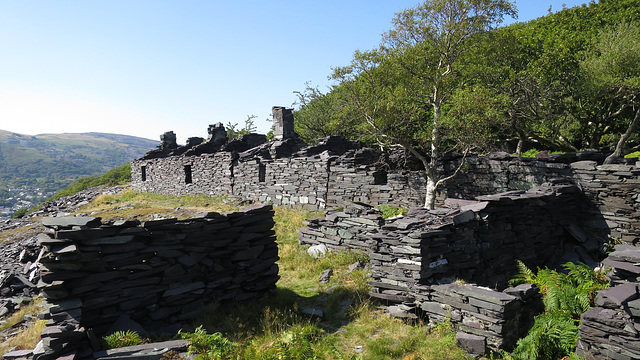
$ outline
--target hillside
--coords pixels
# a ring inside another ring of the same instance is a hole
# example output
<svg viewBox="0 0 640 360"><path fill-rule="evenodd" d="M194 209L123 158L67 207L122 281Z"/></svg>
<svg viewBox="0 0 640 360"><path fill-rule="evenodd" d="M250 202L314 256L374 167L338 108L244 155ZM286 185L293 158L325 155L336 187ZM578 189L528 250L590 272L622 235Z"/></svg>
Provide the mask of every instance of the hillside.
<svg viewBox="0 0 640 360"><path fill-rule="evenodd" d="M0 130L0 214L14 211L18 208L38 203L50 196L56 191L68 185L79 177L101 174L141 156L157 145L157 141L132 136L102 133L57 134L24 135Z"/></svg>

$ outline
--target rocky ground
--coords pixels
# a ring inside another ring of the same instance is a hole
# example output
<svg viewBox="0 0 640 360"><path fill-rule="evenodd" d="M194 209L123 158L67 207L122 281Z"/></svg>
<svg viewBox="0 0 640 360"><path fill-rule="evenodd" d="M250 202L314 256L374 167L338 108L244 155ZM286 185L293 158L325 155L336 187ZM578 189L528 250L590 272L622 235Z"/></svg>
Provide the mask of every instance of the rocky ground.
<svg viewBox="0 0 640 360"><path fill-rule="evenodd" d="M43 229L39 222L41 217L52 217L65 216L76 211L81 206L86 204L99 195L112 193L122 190L122 188L91 188L70 196L44 203L42 208L22 218L6 220L0 223L0 317L4 317L19 309L22 304L29 303L38 293L37 284L39 280L39 272L38 259L40 255L40 248L37 243L37 236Z"/></svg>

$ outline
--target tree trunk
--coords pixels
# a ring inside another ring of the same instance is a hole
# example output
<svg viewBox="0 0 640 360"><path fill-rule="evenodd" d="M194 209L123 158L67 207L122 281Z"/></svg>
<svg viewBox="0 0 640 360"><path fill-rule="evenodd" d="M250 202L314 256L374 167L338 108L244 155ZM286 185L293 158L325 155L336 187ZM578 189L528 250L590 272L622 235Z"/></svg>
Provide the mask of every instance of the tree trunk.
<svg viewBox="0 0 640 360"><path fill-rule="evenodd" d="M518 158L518 159L522 159L522 156L521 156L524 143L524 139L522 135L520 135L518 141L516 150L516 154Z"/></svg>
<svg viewBox="0 0 640 360"><path fill-rule="evenodd" d="M435 208L436 192L436 182L437 182L431 175L427 175L426 193L425 197L425 201L424 208L429 209L431 210Z"/></svg>
<svg viewBox="0 0 640 360"><path fill-rule="evenodd" d="M615 148L614 152L605 159L604 164L612 164L618 161L622 156L625 144L628 139L635 129L637 125L640 120L640 107L636 113L634 119L633 119L625 133L621 135L621 137Z"/></svg>
<svg viewBox="0 0 640 360"><path fill-rule="evenodd" d="M434 108L433 121L433 125L431 143L431 150L428 168L426 168L427 182L426 188L425 203L424 208L432 210L435 208L435 200L438 182L439 178L438 169L440 162L439 144L440 136L439 132L440 104L436 101L434 101L433 110ZM434 92L434 98L437 98L437 89Z"/></svg>

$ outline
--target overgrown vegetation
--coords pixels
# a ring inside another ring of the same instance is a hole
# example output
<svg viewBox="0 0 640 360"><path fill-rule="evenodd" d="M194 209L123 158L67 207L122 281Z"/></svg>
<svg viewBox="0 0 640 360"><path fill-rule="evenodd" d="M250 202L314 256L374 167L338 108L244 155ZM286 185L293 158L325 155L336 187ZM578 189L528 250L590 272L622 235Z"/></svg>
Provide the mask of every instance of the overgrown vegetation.
<svg viewBox="0 0 640 360"><path fill-rule="evenodd" d="M580 315L593 306L597 290L603 290L609 285L604 271L596 271L582 263L576 264L569 262L564 265L565 273L561 273L547 268L538 270L536 274L523 263L518 261L519 274L512 280L512 284L529 283L537 285L541 291L545 308L545 312L535 318L535 322L527 336L519 340L512 354L517 359L559 359L565 356L576 356L574 352L577 340Z"/></svg>

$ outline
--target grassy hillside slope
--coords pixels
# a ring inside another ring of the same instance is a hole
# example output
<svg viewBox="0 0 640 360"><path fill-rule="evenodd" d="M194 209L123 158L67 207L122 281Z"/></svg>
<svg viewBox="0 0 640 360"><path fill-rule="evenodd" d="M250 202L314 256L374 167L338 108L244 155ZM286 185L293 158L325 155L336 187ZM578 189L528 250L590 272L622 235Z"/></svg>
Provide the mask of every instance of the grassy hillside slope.
<svg viewBox="0 0 640 360"><path fill-rule="evenodd" d="M0 130L0 206L11 206L21 196L8 189L17 189L21 192L30 192L46 194L54 192L68 185L80 177L101 174L113 168L118 167L142 155L157 145L157 141L132 136L98 133L23 135ZM41 189L35 192L35 188Z"/></svg>

